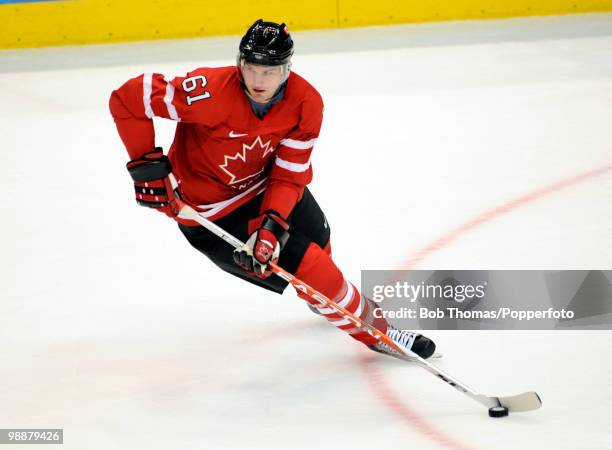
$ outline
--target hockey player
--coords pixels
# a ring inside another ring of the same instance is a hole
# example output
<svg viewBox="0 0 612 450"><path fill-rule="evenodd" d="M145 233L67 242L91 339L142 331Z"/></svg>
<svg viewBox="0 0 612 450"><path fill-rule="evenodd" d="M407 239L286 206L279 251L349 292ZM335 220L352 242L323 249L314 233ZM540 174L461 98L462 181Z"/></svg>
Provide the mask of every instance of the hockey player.
<svg viewBox="0 0 612 450"><path fill-rule="evenodd" d="M373 316L374 303L360 294L357 288L346 279L331 258L330 230L324 215L307 186L313 175L310 158L322 124L323 104L320 94L307 81L291 70L293 42L285 25L259 20L250 27L240 42L236 66L213 68L199 68L182 77L168 78L156 73L147 73L129 80L111 94L110 110L130 158L127 168L134 181L137 203L157 209L174 219L190 244L209 258L224 271L263 288L282 294L288 282L271 275L268 264L275 262L358 317L424 358L431 356L436 348L434 342L419 334L394 328L383 319ZM177 198L246 243L238 251L196 223L178 217ZM326 319L355 339L377 351L392 354L387 347L328 308L317 308ZM154 143L153 115L178 121L173 142L167 156ZM172 176L178 184L172 185Z"/></svg>

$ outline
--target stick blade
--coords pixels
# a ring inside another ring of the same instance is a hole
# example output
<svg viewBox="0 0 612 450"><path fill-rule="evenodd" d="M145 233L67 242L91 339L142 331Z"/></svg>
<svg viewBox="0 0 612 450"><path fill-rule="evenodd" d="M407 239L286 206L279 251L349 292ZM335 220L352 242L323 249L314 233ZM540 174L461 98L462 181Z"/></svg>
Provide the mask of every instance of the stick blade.
<svg viewBox="0 0 612 450"><path fill-rule="evenodd" d="M542 406L542 401L536 392L525 392L517 395L505 397L498 397L499 403L504 407L508 408L509 412L521 412L530 411L538 409Z"/></svg>

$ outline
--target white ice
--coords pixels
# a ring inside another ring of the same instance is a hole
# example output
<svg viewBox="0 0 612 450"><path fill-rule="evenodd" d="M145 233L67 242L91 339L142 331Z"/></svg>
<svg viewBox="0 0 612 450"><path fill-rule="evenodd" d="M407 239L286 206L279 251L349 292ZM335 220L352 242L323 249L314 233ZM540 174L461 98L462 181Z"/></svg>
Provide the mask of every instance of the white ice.
<svg viewBox="0 0 612 450"><path fill-rule="evenodd" d="M1 193L0 428L65 428L65 449L438 449L612 449L612 333L608 331L501 332L429 331L446 357L437 364L482 392L501 396L536 389L545 403L541 410L493 421L481 407L419 368L372 353L310 313L292 292L278 297L226 276L189 246L170 219L135 205L125 165L127 157L106 107L110 92L128 78L149 70L178 75L201 65L233 64L238 38L225 38L0 52L0 179ZM356 282L362 269L393 269L413 259L412 267L435 269L612 269L612 170L590 177L506 211L413 260L420 249L487 211L546 186L612 164L612 15L602 14L297 33L294 69L320 89L326 104L324 128L313 158L316 177L311 187L330 221L336 262ZM157 144L169 147L172 123L158 122Z"/></svg>

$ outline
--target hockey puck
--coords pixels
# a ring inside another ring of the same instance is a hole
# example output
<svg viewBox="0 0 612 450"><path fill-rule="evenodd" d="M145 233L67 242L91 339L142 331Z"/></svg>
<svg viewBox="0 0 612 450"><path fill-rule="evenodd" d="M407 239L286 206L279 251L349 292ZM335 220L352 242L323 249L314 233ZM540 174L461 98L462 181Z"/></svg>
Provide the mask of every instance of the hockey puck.
<svg viewBox="0 0 612 450"><path fill-rule="evenodd" d="M495 406L497 407L492 407L488 409L489 416L495 418L508 416L509 412L508 408L501 406Z"/></svg>

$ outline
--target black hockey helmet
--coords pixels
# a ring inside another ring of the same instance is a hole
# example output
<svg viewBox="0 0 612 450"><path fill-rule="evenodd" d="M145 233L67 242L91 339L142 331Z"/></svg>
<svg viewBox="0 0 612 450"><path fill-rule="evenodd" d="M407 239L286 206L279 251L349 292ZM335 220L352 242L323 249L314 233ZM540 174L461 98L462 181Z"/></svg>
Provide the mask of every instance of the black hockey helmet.
<svg viewBox="0 0 612 450"><path fill-rule="evenodd" d="M278 24L273 22L265 22L260 18L250 27L242 38L239 46L238 65L245 62L262 65L275 66L288 64L293 54L293 42L285 23Z"/></svg>

